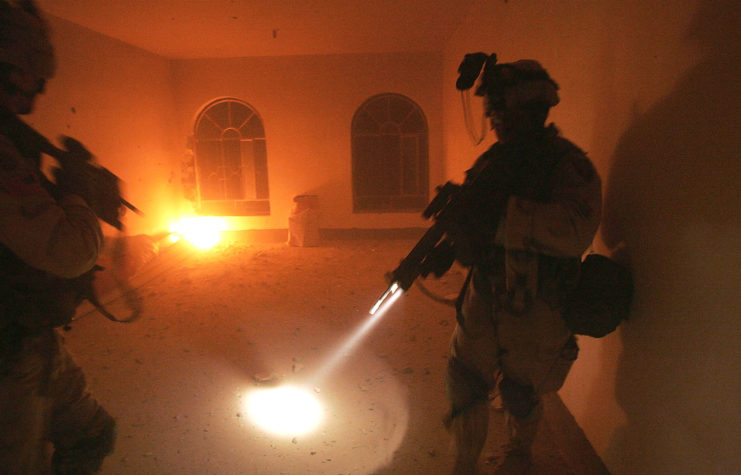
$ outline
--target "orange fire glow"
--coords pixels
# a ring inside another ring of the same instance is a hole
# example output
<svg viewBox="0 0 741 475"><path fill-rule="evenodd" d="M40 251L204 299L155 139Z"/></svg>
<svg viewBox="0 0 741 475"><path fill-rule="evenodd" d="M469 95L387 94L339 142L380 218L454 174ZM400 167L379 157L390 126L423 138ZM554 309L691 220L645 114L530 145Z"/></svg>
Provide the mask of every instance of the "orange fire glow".
<svg viewBox="0 0 741 475"><path fill-rule="evenodd" d="M191 217L184 218L170 226L169 231L172 233L170 237L173 242L184 239L192 244L196 247L206 250L211 248L221 241L221 232L229 229L229 227L224 219L219 217Z"/></svg>

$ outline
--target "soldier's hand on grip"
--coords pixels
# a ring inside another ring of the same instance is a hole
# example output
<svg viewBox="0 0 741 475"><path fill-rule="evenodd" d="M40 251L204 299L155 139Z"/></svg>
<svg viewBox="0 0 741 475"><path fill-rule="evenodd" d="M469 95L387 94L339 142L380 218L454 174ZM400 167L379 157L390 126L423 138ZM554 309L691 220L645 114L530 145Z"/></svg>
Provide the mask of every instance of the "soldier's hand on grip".
<svg viewBox="0 0 741 475"><path fill-rule="evenodd" d="M448 240L452 245L455 259L465 266L472 266L484 252L485 244L475 218L475 213L471 208L467 208L463 212L447 214L438 217L437 223L441 225L445 231Z"/></svg>
<svg viewBox="0 0 741 475"><path fill-rule="evenodd" d="M65 148L66 155L59 160L61 168L54 170L56 186L61 193L71 193L82 197L100 219L121 230L122 225L120 218L122 214L123 208L118 177L106 169L92 164L92 154L78 141L70 137L62 137L61 141Z"/></svg>

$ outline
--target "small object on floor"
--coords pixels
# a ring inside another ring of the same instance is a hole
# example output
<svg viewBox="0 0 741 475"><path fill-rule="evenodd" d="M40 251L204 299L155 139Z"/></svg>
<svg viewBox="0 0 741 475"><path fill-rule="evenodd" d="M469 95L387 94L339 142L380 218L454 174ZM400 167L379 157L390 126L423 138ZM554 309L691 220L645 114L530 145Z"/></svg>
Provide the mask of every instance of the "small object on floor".
<svg viewBox="0 0 741 475"><path fill-rule="evenodd" d="M523 475L529 473L532 463L532 457L531 452L520 450L511 450L506 455L504 459L500 465L495 468L494 475Z"/></svg>
<svg viewBox="0 0 741 475"><path fill-rule="evenodd" d="M483 458L483 461L485 465L496 465L499 458L497 455L492 454Z"/></svg>
<svg viewBox="0 0 741 475"><path fill-rule="evenodd" d="M273 373L257 373L252 376L254 380L257 384L264 385L268 385L276 383L279 381L279 377Z"/></svg>

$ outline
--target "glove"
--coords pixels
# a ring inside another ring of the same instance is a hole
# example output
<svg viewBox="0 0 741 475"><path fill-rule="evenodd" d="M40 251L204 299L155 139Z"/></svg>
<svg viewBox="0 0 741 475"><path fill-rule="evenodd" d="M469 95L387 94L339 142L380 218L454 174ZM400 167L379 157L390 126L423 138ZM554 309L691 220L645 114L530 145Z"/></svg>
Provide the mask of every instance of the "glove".
<svg viewBox="0 0 741 475"><path fill-rule="evenodd" d="M446 252L444 248L437 251L443 263L446 259L442 258L451 255L464 266L470 266L477 262L485 253L487 247L485 238L472 218L464 213L438 217L437 223L441 225L445 231L446 237L446 246L452 249L452 253Z"/></svg>
<svg viewBox="0 0 741 475"><path fill-rule="evenodd" d="M446 239L444 239L430 252L420 264L420 275L425 278L431 273L438 278L445 274L451 267L456 257L453 243Z"/></svg>
<svg viewBox="0 0 741 475"><path fill-rule="evenodd" d="M67 194L73 194L82 197L88 205L91 205L92 200L89 180L83 174L73 172L66 168L55 168L53 171L54 181L56 188L56 195L58 198Z"/></svg>
<svg viewBox="0 0 741 475"><path fill-rule="evenodd" d="M75 194L82 197L91 206L92 197L92 188L91 183L92 179L90 171L91 166L92 154L77 140L63 135L60 140L66 152L64 156L59 159L61 167L54 170L54 175L57 188L60 193L64 193Z"/></svg>
<svg viewBox="0 0 741 475"><path fill-rule="evenodd" d="M71 137L67 136L61 136L60 140L63 146L68 153L73 156L76 161L83 163L90 163L92 160L92 154L82 143L75 139Z"/></svg>
<svg viewBox="0 0 741 475"><path fill-rule="evenodd" d="M120 220L122 212L122 204L118 177L105 168L96 166L91 163L92 155L81 143L70 137L63 137L62 142L69 155L60 161L63 168L53 170L58 193L71 193L82 197L100 219L121 230L122 224Z"/></svg>

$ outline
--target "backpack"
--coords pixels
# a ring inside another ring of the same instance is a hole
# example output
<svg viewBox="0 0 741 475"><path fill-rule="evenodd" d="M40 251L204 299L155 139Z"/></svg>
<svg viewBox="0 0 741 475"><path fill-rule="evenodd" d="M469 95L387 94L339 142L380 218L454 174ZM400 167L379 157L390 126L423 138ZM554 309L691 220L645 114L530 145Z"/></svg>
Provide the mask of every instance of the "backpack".
<svg viewBox="0 0 741 475"><path fill-rule="evenodd" d="M603 255L591 253L581 262L579 279L568 300L564 309L563 316L569 329L575 334L600 338L614 331L620 323L628 318L632 301L633 291L633 281L630 269Z"/></svg>

